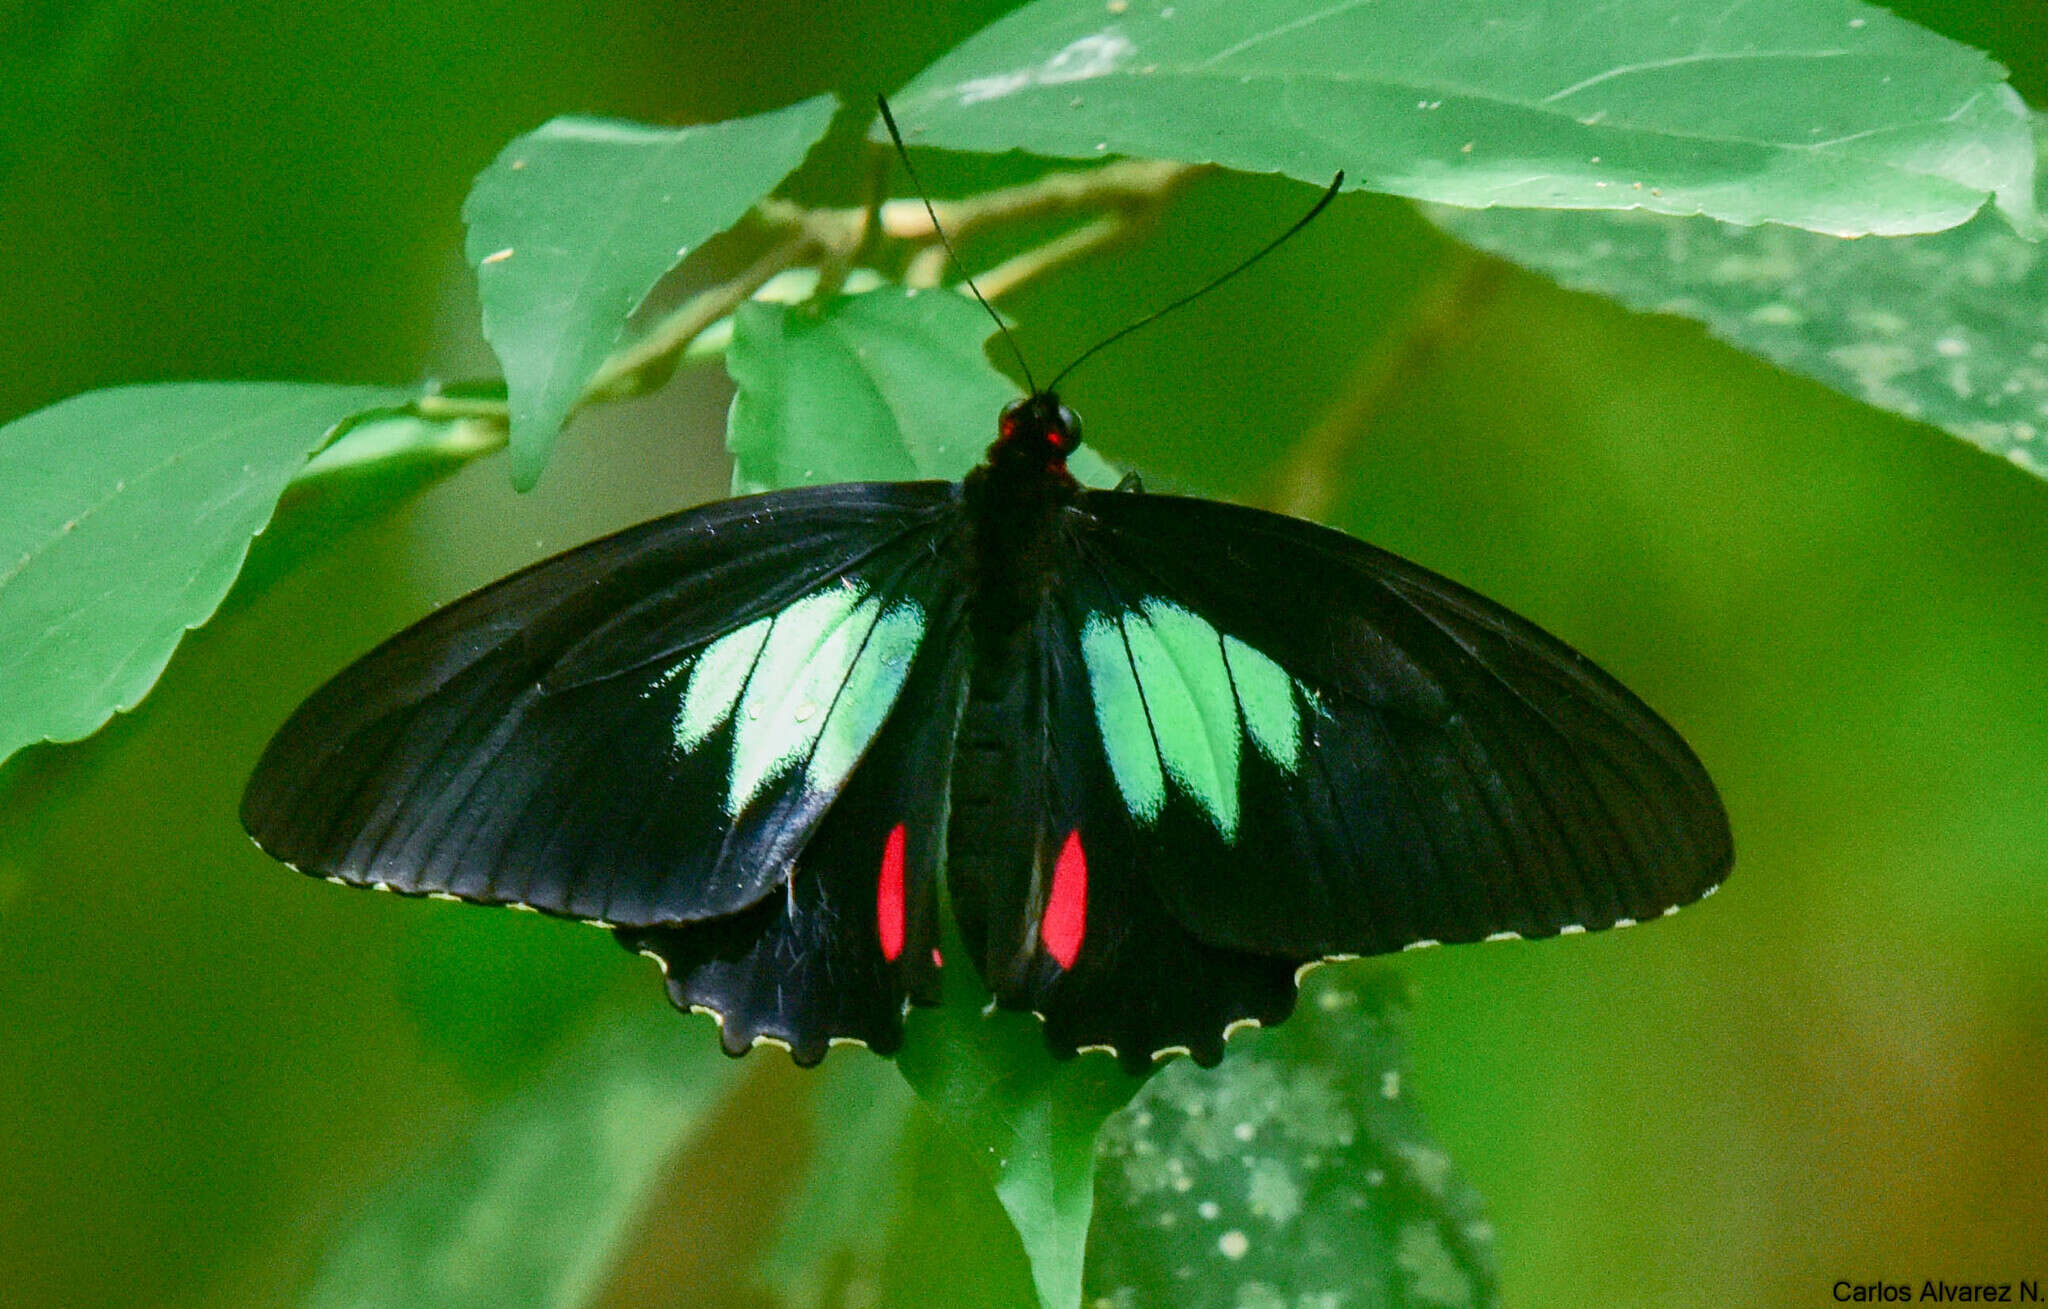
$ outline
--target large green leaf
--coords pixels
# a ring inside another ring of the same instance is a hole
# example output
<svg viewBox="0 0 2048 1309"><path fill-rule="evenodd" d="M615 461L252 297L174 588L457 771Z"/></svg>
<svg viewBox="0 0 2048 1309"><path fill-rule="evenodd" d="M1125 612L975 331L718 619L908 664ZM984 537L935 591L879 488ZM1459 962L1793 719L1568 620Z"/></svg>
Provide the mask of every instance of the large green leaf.
<svg viewBox="0 0 2048 1309"><path fill-rule="evenodd" d="M305 1302L312 1309L507 1309L576 1309L589 1303L631 1236L642 1205L676 1152L734 1084L741 1065L724 1057L698 1022L683 1023L665 1006L644 1005L565 1052L547 1073L491 1110L469 1131L367 1201L320 1267Z"/></svg>
<svg viewBox="0 0 2048 1309"><path fill-rule="evenodd" d="M911 1011L897 1066L916 1092L970 1148L989 1177L1025 1246L1042 1309L1078 1309L1094 1197L1096 1142L1104 1123L1140 1089L1145 1079L1124 1074L1113 1057L1098 1052L1056 1061L1047 1050L1040 1021L1032 1015L987 1010L988 997L970 967L943 968L944 1005ZM970 957L956 930L948 929L947 954L956 960Z"/></svg>
<svg viewBox="0 0 2048 1309"><path fill-rule="evenodd" d="M1115 153L1279 172L1319 184L1344 168L1355 186L1464 206L1642 208L1750 223L1771 221L1840 234L1928 232L1962 223L1993 195L2023 231L2037 232L2025 108L1988 57L1855 0L1799 0L1731 8L1722 0L1655 0L1597 7L1575 0L1117 0L1036 0L983 31L923 72L892 102L912 141L933 146L1089 158Z"/></svg>
<svg viewBox="0 0 2048 1309"><path fill-rule="evenodd" d="M1020 1309L1037 1303L1027 1260L1013 1226L959 1136L930 1106L921 1105L887 1062L870 1056L836 1055L816 1076L819 1126L806 1180L757 1273L786 1309L823 1309L866 1304L881 1309Z"/></svg>
<svg viewBox="0 0 2048 1309"><path fill-rule="evenodd" d="M736 494L836 481L958 479L976 464L994 437L997 414L1020 393L988 360L984 349L992 325L975 301L949 291L921 291L893 287L833 298L819 305L746 304L735 314L726 365L736 387L728 427ZM1114 485L1117 473L1085 446L1069 463L1076 476L1089 485Z"/></svg>
<svg viewBox="0 0 2048 1309"><path fill-rule="evenodd" d="M1954 231L1916 237L1846 241L1775 227L1741 228L1705 220L1643 215L1437 209L1431 215L1451 233L1575 288L1607 295L1634 309L1696 318L1717 337L1882 409L1931 423L2037 474L2048 477L2048 245L2023 240L1987 214Z"/></svg>
<svg viewBox="0 0 2048 1309"><path fill-rule="evenodd" d="M789 1309L822 1309L845 1300L846 1283L875 1281L901 1213L901 1170L906 1147L905 1133L916 1101L885 1061L848 1052L832 1058L814 1075L818 1133L810 1154L805 1182L758 1267L758 1278Z"/></svg>
<svg viewBox="0 0 2048 1309"><path fill-rule="evenodd" d="M477 271L485 334L500 359L509 389L512 468L516 485L530 488L547 461L555 436L646 295L691 249L736 223L802 161L829 124L837 101L826 95L754 117L674 130L589 118L559 118L512 142L477 179L464 208L467 259Z"/></svg>
<svg viewBox="0 0 2048 1309"><path fill-rule="evenodd" d="M1169 1304L1185 1309L1278 1309L1306 1305L1480 1309L1496 1300L1492 1234L1476 1194L1455 1175L1448 1158L1429 1135L1402 1083L1400 979L1391 969L1369 965L1366 972L1320 969L1303 988L1301 1010L1286 1025L1236 1040L1223 1066L1210 1072L1179 1062L1156 1077L1102 1135L1103 1162L1088 1270L1090 1303L1120 1309Z"/></svg>
<svg viewBox="0 0 2048 1309"><path fill-rule="evenodd" d="M879 1276L874 1279L876 1309L1034 1309L1041 1306L1030 1261L1013 1222L958 1135L931 1106L918 1103L905 1130L898 1172L900 1202ZM848 1298L842 1305L859 1304L859 1299Z"/></svg>
<svg viewBox="0 0 2048 1309"><path fill-rule="evenodd" d="M140 701L155 682L183 635L212 616L242 567L252 537L266 525L285 487L336 426L360 411L402 404L411 393L387 388L274 383L188 383L125 387L77 396L0 427L0 759L37 740L79 740Z"/></svg>

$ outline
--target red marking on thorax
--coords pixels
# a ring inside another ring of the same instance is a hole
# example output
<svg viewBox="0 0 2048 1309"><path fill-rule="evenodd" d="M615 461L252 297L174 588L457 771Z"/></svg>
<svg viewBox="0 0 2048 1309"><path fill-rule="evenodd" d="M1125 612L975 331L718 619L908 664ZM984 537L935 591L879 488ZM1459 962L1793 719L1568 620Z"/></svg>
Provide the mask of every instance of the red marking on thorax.
<svg viewBox="0 0 2048 1309"><path fill-rule="evenodd" d="M1086 860L1079 832L1075 829L1067 837L1056 863L1051 890L1040 925L1040 938L1048 952L1062 969L1070 969L1078 957L1086 931L1087 879Z"/></svg>
<svg viewBox="0 0 2048 1309"><path fill-rule="evenodd" d="M906 829L900 822L888 833L882 856L877 894L877 923L879 942L885 959L892 963L899 958L904 947L906 931L905 889L904 884Z"/></svg>

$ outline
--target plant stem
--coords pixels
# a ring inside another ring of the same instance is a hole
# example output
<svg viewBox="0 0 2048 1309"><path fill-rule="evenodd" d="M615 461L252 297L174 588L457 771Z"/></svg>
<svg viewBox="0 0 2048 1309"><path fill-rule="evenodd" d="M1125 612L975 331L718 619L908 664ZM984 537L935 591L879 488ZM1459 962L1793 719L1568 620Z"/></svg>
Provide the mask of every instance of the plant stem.
<svg viewBox="0 0 2048 1309"><path fill-rule="evenodd" d="M1122 160L1098 168L1048 174L1027 183L957 199L933 201L933 207L946 231L957 241L984 227L1101 208L1124 209L1154 207L1199 170L1190 165L1148 160ZM762 217L775 226L805 230L826 246L836 246L861 227L864 209L807 209L786 201L770 200L761 205ZM896 199L878 205L880 235L911 242L937 239L931 219L918 199Z"/></svg>
<svg viewBox="0 0 2048 1309"><path fill-rule="evenodd" d="M503 420L508 416L506 401L437 393L420 396L410 407L419 417L440 420L492 419Z"/></svg>
<svg viewBox="0 0 2048 1309"><path fill-rule="evenodd" d="M696 295L654 325L651 330L607 359L586 387L577 408L597 400L621 398L643 393L648 376L661 376L697 335L738 308L769 280L818 251L816 240L807 234L773 248L735 278Z"/></svg>
<svg viewBox="0 0 2048 1309"><path fill-rule="evenodd" d="M1130 236L1136 223L1111 214L1068 232L1042 245L1021 253L976 277L975 283L986 297L995 299L1065 263L1084 257L1098 249L1115 243Z"/></svg>
<svg viewBox="0 0 2048 1309"><path fill-rule="evenodd" d="M850 271L868 256L881 233L880 211L887 198L888 159L878 152L870 152L867 179L867 203L861 212L855 238L852 243L834 252L822 265L815 295L817 299L823 300L839 294Z"/></svg>
<svg viewBox="0 0 2048 1309"><path fill-rule="evenodd" d="M810 209L780 200L764 200L757 212L783 239L735 277L698 293L612 354L589 380L574 409L642 394L661 385L679 362L710 358L715 351L692 352L689 347L777 277L811 260L820 261L814 296L835 295L881 236L917 244L903 280L910 286L937 286L945 275L945 255L921 201L885 199L886 172L871 176L868 203L860 208ZM1001 263L977 281L987 295L997 297L1138 230L1198 169L1182 164L1138 160L1045 175L1028 183L934 204L943 225L956 239L987 228L1044 217L1098 211L1094 220ZM419 418L472 426L461 448L479 453L502 446L509 423L508 401L463 394L442 393L421 395L409 408ZM490 427L500 434L495 442L477 439Z"/></svg>
<svg viewBox="0 0 2048 1309"><path fill-rule="evenodd" d="M1275 478L1272 491L1264 498L1269 507L1296 517L1321 519L1336 502L1341 477L1384 413L1396 403L1407 386L1462 329L1495 290L1506 267L1503 261L1457 245L1440 275L1414 297L1403 320L1360 354L1336 402L1297 444Z"/></svg>

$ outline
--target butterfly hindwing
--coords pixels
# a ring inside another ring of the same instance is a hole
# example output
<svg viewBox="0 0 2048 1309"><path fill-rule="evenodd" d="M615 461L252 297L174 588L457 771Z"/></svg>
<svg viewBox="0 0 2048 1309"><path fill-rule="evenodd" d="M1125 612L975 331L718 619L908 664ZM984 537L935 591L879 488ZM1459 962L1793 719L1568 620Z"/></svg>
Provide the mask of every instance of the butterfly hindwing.
<svg viewBox="0 0 2048 1309"><path fill-rule="evenodd" d="M957 604L960 583L937 544L959 526L957 488L943 483L837 485L728 501L650 522L534 566L441 610L351 666L305 703L268 746L243 799L243 823L267 852L310 873L408 892L535 908L622 926L671 925L739 913L772 892L895 704L923 641L929 614Z"/></svg>
<svg viewBox="0 0 2048 1309"><path fill-rule="evenodd" d="M1237 1023L1277 1023L1293 1010L1295 961L1201 940L1169 911L1150 875L1156 858L1156 830L1129 804L1117 774L1115 725L1107 732L1092 687L1085 616L1103 596L1091 577L1076 573L1048 607L1039 641L1046 693L1032 731L1040 735L1049 779L1039 823L1040 892L1024 909L1022 938L1010 946L1029 964L1012 985L998 992L1001 1002L1039 1012L1054 1049L1107 1048L1137 1069L1167 1051L1186 1052L1205 1065L1222 1058L1224 1037Z"/></svg>
<svg viewBox="0 0 2048 1309"><path fill-rule="evenodd" d="M948 885L974 960L999 1006L1038 1013L1054 1050L1109 1049L1134 1068L1147 1066L1156 1052L1179 1049L1208 1064L1221 1058L1225 1032L1236 1022L1278 1022L1293 1006L1292 962L1202 943L1169 914L1143 870L1149 833L1125 800L1092 704L1088 669L1079 635L1093 589L1085 575L1062 577L1034 618L1010 677L981 683L959 746L971 765L957 772Z"/></svg>

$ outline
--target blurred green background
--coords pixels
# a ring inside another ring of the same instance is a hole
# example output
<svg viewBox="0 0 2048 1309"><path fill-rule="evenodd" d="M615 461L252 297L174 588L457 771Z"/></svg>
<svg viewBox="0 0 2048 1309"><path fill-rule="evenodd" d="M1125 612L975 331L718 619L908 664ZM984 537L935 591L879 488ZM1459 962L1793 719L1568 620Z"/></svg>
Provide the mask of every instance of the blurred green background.
<svg viewBox="0 0 2048 1309"><path fill-rule="evenodd" d="M1456 330L1318 466L1332 521L1500 598L1589 651L1682 727L1725 789L1741 857L1725 893L1670 923L1629 933L1404 957L1415 991L1413 1087L1497 1222L1509 1305L1818 1305L1834 1280L2048 1277L2048 832L2039 800L2048 753L2048 486L1947 436L1870 410L1708 341L1702 332L1502 272ZM722 491L723 377L706 370L651 398L578 420L536 494L515 497L494 457L386 513L340 498L290 501L221 618L188 640L156 694L89 743L33 749L0 771L0 1301L14 1307L283 1302L366 1191L619 1005L661 1005L650 971L597 933L531 918L347 893L286 874L249 847L233 817L241 782L268 732L324 676L430 606L547 552ZM896 84L1007 6L766 2L685 6L462 0L427 6L42 1L0 10L0 421L87 387L193 376L393 381L486 374L457 216L469 180L511 136L563 111L686 122L759 111L829 88L854 101ZM1456 250L1401 203L1351 196L1281 257L1108 357L1066 388L1099 448L1163 488L1264 500L1376 341L1399 328ZM762 1305L744 1279L803 1149L783 1124L810 1087L776 1055L758 1055L707 1148L676 1167L668 1280L678 1305ZM1009 302L1033 358L1057 362L1290 219L1307 187L1221 176L1193 187L1143 246L1038 285ZM2037 0L1948 0L1899 12L2000 57L2029 102L2048 105L2048 28ZM1020 175L1019 161L929 157L923 171L942 193ZM843 151L798 179L806 194L851 196Z"/></svg>

